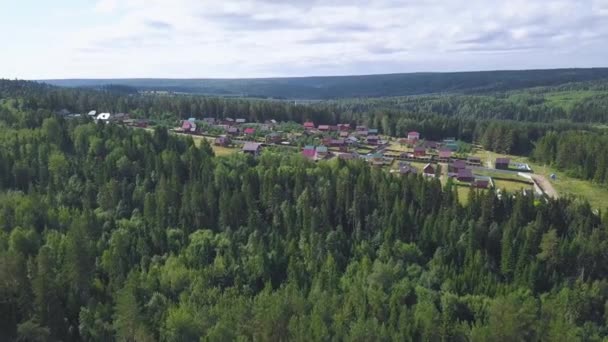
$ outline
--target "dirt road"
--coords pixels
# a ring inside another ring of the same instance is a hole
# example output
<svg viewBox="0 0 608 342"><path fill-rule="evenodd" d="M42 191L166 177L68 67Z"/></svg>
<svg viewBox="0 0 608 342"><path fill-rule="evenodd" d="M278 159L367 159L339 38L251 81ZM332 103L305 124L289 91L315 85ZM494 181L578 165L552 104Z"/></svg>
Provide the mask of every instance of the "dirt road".
<svg viewBox="0 0 608 342"><path fill-rule="evenodd" d="M559 197L557 192L554 188L552 184L543 176L537 174L533 174L532 176L537 183L547 195L548 196L554 199L556 199Z"/></svg>

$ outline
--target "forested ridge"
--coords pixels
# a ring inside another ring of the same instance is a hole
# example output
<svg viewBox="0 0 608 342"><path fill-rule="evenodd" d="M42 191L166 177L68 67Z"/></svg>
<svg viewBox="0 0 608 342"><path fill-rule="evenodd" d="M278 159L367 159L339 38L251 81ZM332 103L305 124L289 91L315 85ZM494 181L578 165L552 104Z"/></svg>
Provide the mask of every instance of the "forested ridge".
<svg viewBox="0 0 608 342"><path fill-rule="evenodd" d="M547 86L556 86L573 82L590 82L608 79L608 68L589 68L585 69L565 69L459 72L437 73L431 72L369 75L312 77L262 78L254 79L86 79L44 80L50 84L73 87L97 87L110 84L132 87L144 91L165 91L198 94L240 96L252 96L270 98L299 99L328 99L362 97L406 96L439 93L458 93L462 94L483 93Z"/></svg>
<svg viewBox="0 0 608 342"><path fill-rule="evenodd" d="M257 160L244 155L216 158L207 143L197 147L191 139L170 135L163 127L151 132L75 119L67 120L34 103L32 99L5 100L0 117L0 340L61 341L93 340L180 341L270 340L437 341L600 341L608 336L608 253L608 215L594 213L587 203L566 199L543 201L519 194L497 197L493 192L471 191L466 206L459 202L455 189L418 176L397 177L359 161L310 162L295 154L266 151ZM499 132L501 122L487 123Z"/></svg>

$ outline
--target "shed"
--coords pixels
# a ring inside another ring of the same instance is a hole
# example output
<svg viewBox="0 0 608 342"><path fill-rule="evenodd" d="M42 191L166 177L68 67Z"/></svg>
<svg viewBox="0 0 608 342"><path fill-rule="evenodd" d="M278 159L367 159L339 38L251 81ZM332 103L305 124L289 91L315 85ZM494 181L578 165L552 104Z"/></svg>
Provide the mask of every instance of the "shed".
<svg viewBox="0 0 608 342"><path fill-rule="evenodd" d="M505 170L509 169L510 161L510 159L508 158L497 158L495 161L495 168L497 169L501 169Z"/></svg>

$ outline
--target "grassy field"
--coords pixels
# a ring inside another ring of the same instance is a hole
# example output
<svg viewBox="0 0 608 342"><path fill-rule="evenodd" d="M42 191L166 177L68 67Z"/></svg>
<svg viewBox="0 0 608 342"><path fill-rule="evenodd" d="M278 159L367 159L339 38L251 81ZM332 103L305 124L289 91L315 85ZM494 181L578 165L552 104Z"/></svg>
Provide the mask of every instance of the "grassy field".
<svg viewBox="0 0 608 342"><path fill-rule="evenodd" d="M587 98L595 95L605 93L600 91L584 90L579 90L577 91L569 91L551 92L544 94L547 105L555 107L559 107L567 111L571 110L574 104Z"/></svg>
<svg viewBox="0 0 608 342"><path fill-rule="evenodd" d="M608 188L603 186L598 185L591 182L570 177L564 173L560 172L553 168L545 165L541 165L530 161L527 157L499 154L492 152L481 150L477 150L472 154L481 158L484 165L487 165L488 160L492 162L498 157L510 157L512 161L528 163L532 169L534 173L541 175L549 179L551 174L556 174L558 178L554 181L550 181L560 196L572 196L581 198L587 200L593 208L600 209L606 209L608 206ZM511 187L515 185L508 185L507 190ZM500 189L502 183L497 185Z"/></svg>

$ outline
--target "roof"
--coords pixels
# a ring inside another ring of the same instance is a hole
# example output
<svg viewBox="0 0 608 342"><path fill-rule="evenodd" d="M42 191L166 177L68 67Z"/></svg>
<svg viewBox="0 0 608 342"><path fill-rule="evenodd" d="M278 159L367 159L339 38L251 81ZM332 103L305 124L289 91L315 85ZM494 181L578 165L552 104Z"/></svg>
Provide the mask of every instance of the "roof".
<svg viewBox="0 0 608 342"><path fill-rule="evenodd" d="M302 154L306 157L313 158L315 155L316 154L315 147L311 145L306 145L302 151Z"/></svg>
<svg viewBox="0 0 608 342"><path fill-rule="evenodd" d="M314 123L310 121L306 121L308 122L304 122L304 127L315 127Z"/></svg>
<svg viewBox="0 0 608 342"><path fill-rule="evenodd" d="M479 161L481 160L480 157L473 156L469 156L467 159L467 160L472 161Z"/></svg>
<svg viewBox="0 0 608 342"><path fill-rule="evenodd" d="M378 129L370 129L372 128L368 129L368 133L371 134L376 134L378 133Z"/></svg>
<svg viewBox="0 0 608 342"><path fill-rule="evenodd" d="M464 160L456 159L458 160L454 160L451 164L451 166L457 168L461 169L466 168L466 162Z"/></svg>
<svg viewBox="0 0 608 342"><path fill-rule="evenodd" d="M338 156L340 159L349 160L353 159L357 157L355 154L351 153L343 153Z"/></svg>
<svg viewBox="0 0 608 342"><path fill-rule="evenodd" d="M331 144L334 145L341 145L345 144L345 140L343 139L331 139Z"/></svg>
<svg viewBox="0 0 608 342"><path fill-rule="evenodd" d="M192 117L188 119L188 121L193 122L197 121L196 120L196 118Z"/></svg>
<svg viewBox="0 0 608 342"><path fill-rule="evenodd" d="M253 134L255 133L255 129L253 128L245 128L244 133L247 134Z"/></svg>
<svg viewBox="0 0 608 342"><path fill-rule="evenodd" d="M464 168L459 170L458 173L457 177L460 178L472 178L473 176L472 170Z"/></svg>
<svg viewBox="0 0 608 342"><path fill-rule="evenodd" d="M496 158L496 163L503 164L508 164L510 163L510 159L508 158Z"/></svg>
<svg viewBox="0 0 608 342"><path fill-rule="evenodd" d="M443 150L439 151L439 157L442 158L448 158L452 156L452 151L450 150Z"/></svg>
<svg viewBox="0 0 608 342"><path fill-rule="evenodd" d="M90 116L95 116L97 114L96 110L92 110L87 114Z"/></svg>
<svg viewBox="0 0 608 342"><path fill-rule="evenodd" d="M316 147L316 152L319 153L326 153L328 152L328 148L325 146L321 145Z"/></svg>
<svg viewBox="0 0 608 342"><path fill-rule="evenodd" d="M240 123L245 123L246 121L245 119L239 118L240 119L236 119L235 122Z"/></svg>
<svg viewBox="0 0 608 342"><path fill-rule="evenodd" d="M426 173L426 171L428 168L432 168L433 169L433 173L435 168L432 164L429 163L425 165L423 169Z"/></svg>
<svg viewBox="0 0 608 342"><path fill-rule="evenodd" d="M343 137L348 137L349 133L350 132L343 131L345 132L340 132L340 136Z"/></svg>
<svg viewBox="0 0 608 342"><path fill-rule="evenodd" d="M420 134L421 133L414 131L412 131L408 133L408 136L419 136Z"/></svg>
<svg viewBox="0 0 608 342"><path fill-rule="evenodd" d="M262 144L260 143L250 142L246 142L244 146L243 147L243 151L255 152L257 151L261 148Z"/></svg>
<svg viewBox="0 0 608 342"><path fill-rule="evenodd" d="M419 147L414 147L414 152L424 152L427 150L423 147L417 146Z"/></svg>
<svg viewBox="0 0 608 342"><path fill-rule="evenodd" d="M374 135L371 135L367 137L367 140L377 140L379 139L378 136Z"/></svg>
<svg viewBox="0 0 608 342"><path fill-rule="evenodd" d="M230 127L229 129L228 127L228 132L231 133L236 133L240 130L238 128L234 127Z"/></svg>
<svg viewBox="0 0 608 342"><path fill-rule="evenodd" d="M330 126L329 128L329 125L319 125L318 128L320 130L329 130Z"/></svg>

